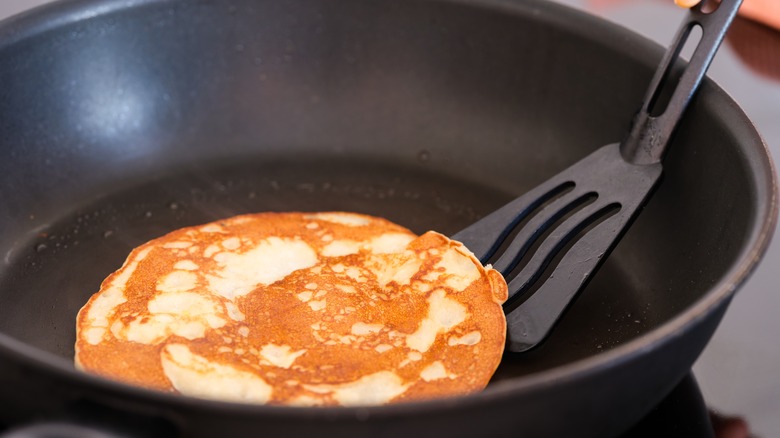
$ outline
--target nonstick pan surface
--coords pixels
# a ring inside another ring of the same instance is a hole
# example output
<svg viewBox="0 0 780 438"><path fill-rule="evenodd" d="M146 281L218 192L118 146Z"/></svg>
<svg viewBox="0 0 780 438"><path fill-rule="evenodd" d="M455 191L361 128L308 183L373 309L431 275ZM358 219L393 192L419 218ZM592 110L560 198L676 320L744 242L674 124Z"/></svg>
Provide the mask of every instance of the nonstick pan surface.
<svg viewBox="0 0 780 438"><path fill-rule="evenodd" d="M159 431L205 436L223 433L317 434L349 436L445 433L453 436L546 435L611 436L629 427L685 375L714 330L732 295L764 252L776 215L774 171L759 136L735 104L709 81L694 102L665 163L666 176L651 203L545 344L524 355L506 355L489 389L473 396L386 407L343 409L292 409L209 402L132 388L79 373L72 368L75 314L106 276L119 267L131 248L174 229L246 212L347 210L383 216L420 233L431 228L450 235L602 145L622 138L663 50L627 31L546 2L368 1L110 1L66 1L3 23L0 27L0 245L5 260L0 271L0 398L4 422L63 418L92 422L96 415L116 419L113 429L147 424Z"/></svg>

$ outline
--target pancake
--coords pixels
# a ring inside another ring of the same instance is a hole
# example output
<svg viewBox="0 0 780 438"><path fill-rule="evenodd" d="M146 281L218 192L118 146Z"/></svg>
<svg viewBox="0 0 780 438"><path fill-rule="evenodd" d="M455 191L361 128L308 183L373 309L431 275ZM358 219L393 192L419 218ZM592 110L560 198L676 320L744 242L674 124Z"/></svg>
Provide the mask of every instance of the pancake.
<svg viewBox="0 0 780 438"><path fill-rule="evenodd" d="M504 349L506 322L501 305L507 298L507 284L497 271L485 267L461 244L433 231L419 236L384 219L349 213L265 213L239 216L199 226L179 229L134 249L120 269L109 276L81 310L77 318L76 365L82 370L143 387L207 399L296 406L373 405L464 394L484 389L497 367Z"/></svg>

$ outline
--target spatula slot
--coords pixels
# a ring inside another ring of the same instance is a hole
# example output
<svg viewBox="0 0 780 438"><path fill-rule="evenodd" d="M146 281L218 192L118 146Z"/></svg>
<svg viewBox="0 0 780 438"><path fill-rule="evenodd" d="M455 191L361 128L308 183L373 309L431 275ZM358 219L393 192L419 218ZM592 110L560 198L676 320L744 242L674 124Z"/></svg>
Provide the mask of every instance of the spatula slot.
<svg viewBox="0 0 780 438"><path fill-rule="evenodd" d="M522 256L537 237L536 229L545 227L549 224L551 216L550 210L554 211L563 203L572 201L567 201L568 197L576 187L573 182L568 181L559 185L530 203L505 231L505 233L501 238L501 244L495 250L487 262L504 275L516 264L516 259Z"/></svg>
<svg viewBox="0 0 780 438"><path fill-rule="evenodd" d="M592 208L582 209L569 215L556 229L553 234L544 240L530 258L535 263L527 265L513 276L509 283L509 291L516 291L504 305L505 311L509 313L530 297L553 276L558 275L567 276L577 281L587 278L591 270L590 261L595 257L600 257L602 253L597 249L589 253L586 259L580 260L578 255L570 254L570 250L580 241L586 242L588 236L591 231L620 212L622 206L618 203L611 203L607 205L591 205Z"/></svg>
<svg viewBox="0 0 780 438"><path fill-rule="evenodd" d="M648 106L648 110L651 117L657 117L663 114L666 110L685 70L685 66L677 62L673 62L668 65L661 79L659 85L654 92ZM700 43L703 33L701 26L696 23L689 23L689 25L682 30L678 36L677 49L673 56L676 59L681 56L688 58L692 57Z"/></svg>
<svg viewBox="0 0 780 438"><path fill-rule="evenodd" d="M575 184L569 180L564 182L547 183L520 197L453 236L453 239L458 240L468 247L483 264L493 264L501 254L503 254L515 235L547 205L574 189Z"/></svg>
<svg viewBox="0 0 780 438"><path fill-rule="evenodd" d="M594 192L581 194L573 190L548 202L521 228L517 232L505 250L495 262L493 267L507 277L511 277L511 272L523 269L535 255L541 245L565 220L597 199L598 195Z"/></svg>

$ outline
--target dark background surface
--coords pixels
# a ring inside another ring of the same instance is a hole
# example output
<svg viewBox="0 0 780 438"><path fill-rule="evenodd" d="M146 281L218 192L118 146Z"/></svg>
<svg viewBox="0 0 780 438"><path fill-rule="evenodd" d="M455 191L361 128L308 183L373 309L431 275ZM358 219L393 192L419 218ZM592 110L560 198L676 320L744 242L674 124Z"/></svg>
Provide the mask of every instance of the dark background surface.
<svg viewBox="0 0 780 438"><path fill-rule="evenodd" d="M713 409L724 414L744 416L756 436L780 436L780 379L776 373L780 368L780 350L776 339L780 332L780 319L777 315L780 304L780 295L777 284L780 280L777 270L780 265L780 243L776 238L766 257L753 276L736 296L715 336L694 367L694 372L707 404ZM780 31L773 30L743 19L736 21L726 44L716 57L709 75L737 101L757 127L774 157L780 156L780 70ZM618 23L664 45L669 42L684 12L672 5L672 0L555 0L601 16ZM46 2L51 0L1 0L0 5L0 19Z"/></svg>

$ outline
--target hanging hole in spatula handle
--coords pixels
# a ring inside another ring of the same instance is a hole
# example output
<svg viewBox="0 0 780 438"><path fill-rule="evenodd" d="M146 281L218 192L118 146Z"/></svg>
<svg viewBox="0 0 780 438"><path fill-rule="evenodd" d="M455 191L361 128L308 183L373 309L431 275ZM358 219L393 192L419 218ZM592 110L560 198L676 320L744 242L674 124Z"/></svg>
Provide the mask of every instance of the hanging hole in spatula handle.
<svg viewBox="0 0 780 438"><path fill-rule="evenodd" d="M630 132L621 145L621 153L627 161L637 164L650 164L660 162L672 135L685 109L698 88L710 64L743 0L721 0L719 4L712 4L713 0L703 2L691 9L655 73L640 110L635 119ZM675 65L681 52L687 43L693 29L698 26L701 30L701 38L694 50L688 63L682 67L682 72L675 71Z"/></svg>
<svg viewBox="0 0 780 438"><path fill-rule="evenodd" d="M698 6L700 11L705 14L709 14L715 11L719 6L722 0L703 0Z"/></svg>

